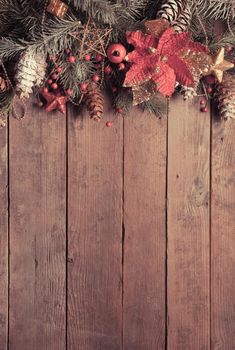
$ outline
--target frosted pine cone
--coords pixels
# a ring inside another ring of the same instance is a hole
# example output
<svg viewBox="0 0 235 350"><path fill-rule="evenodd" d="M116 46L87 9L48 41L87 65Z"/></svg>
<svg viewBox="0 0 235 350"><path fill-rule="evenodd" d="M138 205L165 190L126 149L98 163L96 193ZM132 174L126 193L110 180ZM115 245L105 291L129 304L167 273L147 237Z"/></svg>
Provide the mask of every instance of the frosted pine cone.
<svg viewBox="0 0 235 350"><path fill-rule="evenodd" d="M45 62L42 56L38 55L29 48L22 54L18 63L16 73L16 90L19 94L20 98L28 98L31 93L34 86L40 86L44 80L46 68Z"/></svg>

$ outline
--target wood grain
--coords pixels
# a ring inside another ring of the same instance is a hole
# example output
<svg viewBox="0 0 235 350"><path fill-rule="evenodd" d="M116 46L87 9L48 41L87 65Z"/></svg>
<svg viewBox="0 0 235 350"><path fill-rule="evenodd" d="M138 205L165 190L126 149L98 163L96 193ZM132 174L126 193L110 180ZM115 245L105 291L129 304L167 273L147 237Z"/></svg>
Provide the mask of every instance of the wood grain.
<svg viewBox="0 0 235 350"><path fill-rule="evenodd" d="M235 349L235 144L234 140L235 130L235 125L233 120L226 121L216 120L216 115L213 122L212 137L212 189L211 212L211 309L212 331L212 349L220 350L228 350Z"/></svg>
<svg viewBox="0 0 235 350"><path fill-rule="evenodd" d="M124 252L124 298L123 321L124 332L123 349L128 350L157 350L165 349L165 274L166 240L165 224L166 216L165 212L166 180L166 150L167 118L159 119L152 115L144 114L138 110L134 110L131 115L125 119L124 136L124 223L125 227Z"/></svg>
<svg viewBox="0 0 235 350"><path fill-rule="evenodd" d="M115 118L106 111L105 116L101 123L94 122L86 115L75 117L72 111L69 117L68 134L68 263L68 350L121 350L122 308L121 300L122 292L122 169L123 165L122 154L123 139L122 134L122 118L116 119L112 128L107 128L104 121Z"/></svg>
<svg viewBox="0 0 235 350"><path fill-rule="evenodd" d="M210 230L209 195L210 142L210 114L199 112L199 102L196 98L193 102L183 102L181 97L171 101L168 126L168 250L168 281L167 285L168 297L168 350L206 350L210 349L209 284L209 234Z"/></svg>
<svg viewBox="0 0 235 350"><path fill-rule="evenodd" d="M0 350L7 350L8 309L8 153L7 140L8 126L0 128Z"/></svg>
<svg viewBox="0 0 235 350"><path fill-rule="evenodd" d="M38 109L33 109L31 100L27 107L27 116L21 122L11 117L10 122L10 201L11 205L10 222L10 344L9 350L65 350L65 311L66 233L66 117L59 114L51 114L47 115Z"/></svg>

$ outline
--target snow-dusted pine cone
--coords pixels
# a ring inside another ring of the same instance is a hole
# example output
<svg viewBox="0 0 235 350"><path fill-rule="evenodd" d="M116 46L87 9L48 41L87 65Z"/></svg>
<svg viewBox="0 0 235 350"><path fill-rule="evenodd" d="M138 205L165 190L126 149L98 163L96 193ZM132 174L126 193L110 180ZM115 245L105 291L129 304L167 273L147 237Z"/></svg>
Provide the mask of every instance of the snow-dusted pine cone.
<svg viewBox="0 0 235 350"><path fill-rule="evenodd" d="M235 119L235 75L230 74L225 72L222 83L217 84L217 91L215 95L216 98L218 103L218 107L220 112L221 118L225 119L229 119L230 118Z"/></svg>
<svg viewBox="0 0 235 350"><path fill-rule="evenodd" d="M183 10L186 8L187 0L164 0L162 4L160 9L157 14L157 18L158 17L165 19L171 23L177 20Z"/></svg>
<svg viewBox="0 0 235 350"><path fill-rule="evenodd" d="M35 53L30 47L24 52L22 54L17 65L16 74L15 81L16 79L16 90L19 94L20 98L28 98L32 92L32 88L35 86L39 87L42 83L44 79L46 70L46 66L45 62L44 57Z"/></svg>
<svg viewBox="0 0 235 350"><path fill-rule="evenodd" d="M178 18L173 22L172 21L172 26L177 33L181 33L182 32L187 31L190 25L192 15L191 10L189 5L187 5L185 9L182 10Z"/></svg>

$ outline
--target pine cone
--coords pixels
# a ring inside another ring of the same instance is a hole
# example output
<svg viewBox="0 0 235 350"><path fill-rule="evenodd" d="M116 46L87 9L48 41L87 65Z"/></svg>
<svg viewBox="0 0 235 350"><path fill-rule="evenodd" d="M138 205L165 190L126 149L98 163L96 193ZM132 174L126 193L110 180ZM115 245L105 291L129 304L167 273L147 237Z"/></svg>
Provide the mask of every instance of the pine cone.
<svg viewBox="0 0 235 350"><path fill-rule="evenodd" d="M177 19L177 20L172 23L172 26L177 33L181 33L182 32L187 31L187 30L190 25L192 15L191 10L189 5L188 4L184 10L182 10L182 11Z"/></svg>
<svg viewBox="0 0 235 350"><path fill-rule="evenodd" d="M19 94L20 98L28 98L34 86L39 87L42 83L45 77L46 65L44 60L42 56L38 55L36 56L35 52L34 52L29 48L22 54L19 61L17 66L16 77L16 90Z"/></svg>
<svg viewBox="0 0 235 350"><path fill-rule="evenodd" d="M2 76L0 76L0 93L3 93L7 91L8 89L9 91L9 84L6 78Z"/></svg>
<svg viewBox="0 0 235 350"><path fill-rule="evenodd" d="M157 17L159 17L163 18L167 20L171 23L177 20L183 10L185 10L187 2L187 0L165 0L161 6L161 7L157 14Z"/></svg>
<svg viewBox="0 0 235 350"><path fill-rule="evenodd" d="M220 112L221 118L226 119L226 120L230 118L235 119L235 76L225 72L222 83L217 84L217 91L215 95L216 98L218 103L218 107Z"/></svg>
<svg viewBox="0 0 235 350"><path fill-rule="evenodd" d="M90 117L97 121L101 119L103 112L103 104L104 106L103 96L101 92L99 87L94 83L90 83L88 86L86 95L85 102L88 112L89 110Z"/></svg>

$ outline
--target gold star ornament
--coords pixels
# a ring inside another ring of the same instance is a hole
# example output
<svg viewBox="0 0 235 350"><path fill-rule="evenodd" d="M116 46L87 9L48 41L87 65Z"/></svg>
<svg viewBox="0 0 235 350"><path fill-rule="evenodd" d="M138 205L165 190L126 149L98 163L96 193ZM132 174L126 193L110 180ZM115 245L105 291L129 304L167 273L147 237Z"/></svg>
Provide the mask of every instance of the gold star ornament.
<svg viewBox="0 0 235 350"><path fill-rule="evenodd" d="M219 83L220 82L221 83L223 79L223 76L224 72L234 67L234 64L231 62L227 61L224 59L225 49L223 48L221 48L217 54L213 57L209 56L209 63L203 70L203 71L202 75L205 76L212 75L216 77Z"/></svg>

